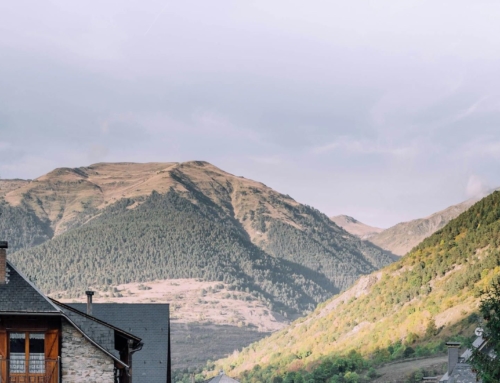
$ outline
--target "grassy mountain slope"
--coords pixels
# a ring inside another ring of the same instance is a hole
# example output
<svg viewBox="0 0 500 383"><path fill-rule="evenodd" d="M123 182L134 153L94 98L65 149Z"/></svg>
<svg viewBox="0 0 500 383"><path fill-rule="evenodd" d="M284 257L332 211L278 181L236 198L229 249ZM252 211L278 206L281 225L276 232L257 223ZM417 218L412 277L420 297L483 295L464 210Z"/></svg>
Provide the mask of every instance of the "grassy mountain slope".
<svg viewBox="0 0 500 383"><path fill-rule="evenodd" d="M250 375L266 370L278 376L288 370L298 371L304 368L313 369L327 355L348 354L352 349L375 360L389 360L402 356L405 351L421 355L431 353L440 347L442 341L458 335L470 336L476 324L476 313L480 292L495 278L500 277L500 192L495 192L479 202L424 241L410 253L397 262L368 276L363 276L352 288L322 304L311 314L294 322L291 326L261 341L226 359L219 361L217 366L237 374L259 365L259 369L253 369Z"/></svg>
<svg viewBox="0 0 500 383"><path fill-rule="evenodd" d="M376 234L381 233L384 229L371 226L365 224L359 221L352 217L345 215L339 215L330 217L331 220L348 232L362 239L368 239Z"/></svg>
<svg viewBox="0 0 500 383"><path fill-rule="evenodd" d="M3 180L4 193L0 193L0 198L4 199L10 206L16 207L22 205L29 207L40 219L49 222L56 236L68 230L83 223L81 215L88 219L90 215L95 214L101 209L124 198L132 198L150 195L153 190L163 194L168 191L172 183L163 179L162 172L178 164L172 163L149 163L145 164L127 163L104 163L78 168L59 168L36 179L20 183L19 180Z"/></svg>
<svg viewBox="0 0 500 383"><path fill-rule="evenodd" d="M380 247L400 256L404 255L411 250L425 239L438 230L442 228L449 222L471 207L475 203L481 198L472 198L456 205L451 206L441 211L435 213L427 217L397 224L370 237L369 241Z"/></svg>
<svg viewBox="0 0 500 383"><path fill-rule="evenodd" d="M31 181L28 180L16 179L0 179L0 198L4 198L6 194L14 190L18 189L27 184Z"/></svg>
<svg viewBox="0 0 500 383"><path fill-rule="evenodd" d="M390 254L344 231L319 212L271 189L260 183L227 173L205 162L190 162L178 164L98 164L83 168L57 170L4 194L3 208L36 217L53 231L54 237L38 247L23 249L10 257L46 291L70 290L71 295L89 286L113 285L170 278L198 278L223 281L253 292L285 310L308 310L328 296L350 286L359 275L369 273L394 261ZM0 234L9 240L17 234L3 230ZM24 247L32 246L32 242L26 242Z"/></svg>

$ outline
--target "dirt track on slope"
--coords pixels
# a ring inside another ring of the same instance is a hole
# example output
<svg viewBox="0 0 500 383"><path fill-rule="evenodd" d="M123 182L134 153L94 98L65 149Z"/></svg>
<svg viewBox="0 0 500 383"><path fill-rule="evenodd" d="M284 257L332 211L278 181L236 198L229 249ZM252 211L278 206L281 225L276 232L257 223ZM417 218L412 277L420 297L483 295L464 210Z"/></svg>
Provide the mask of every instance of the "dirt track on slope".
<svg viewBox="0 0 500 383"><path fill-rule="evenodd" d="M381 376L371 382L374 383L386 383L403 382L405 376L418 369L433 370L437 370L442 374L447 362L447 356L440 356L438 357L412 360L383 366L377 370L377 374Z"/></svg>

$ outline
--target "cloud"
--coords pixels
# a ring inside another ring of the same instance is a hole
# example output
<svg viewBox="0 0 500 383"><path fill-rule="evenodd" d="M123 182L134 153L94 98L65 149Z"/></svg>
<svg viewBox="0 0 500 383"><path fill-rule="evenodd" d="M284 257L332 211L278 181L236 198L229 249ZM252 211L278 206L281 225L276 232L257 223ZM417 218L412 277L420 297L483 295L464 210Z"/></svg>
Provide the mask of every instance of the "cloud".
<svg viewBox="0 0 500 383"><path fill-rule="evenodd" d="M0 140L0 151L6 151L11 145L10 143L6 142L1 142Z"/></svg>
<svg viewBox="0 0 500 383"><path fill-rule="evenodd" d="M479 197L481 197L485 195L490 189L490 188L487 183L482 177L475 175L471 175L469 178L466 188L466 194L468 198Z"/></svg>
<svg viewBox="0 0 500 383"><path fill-rule="evenodd" d="M105 146L97 144L96 144L90 147L88 154L88 158L91 163L101 162L108 154L109 153L109 149Z"/></svg>
<svg viewBox="0 0 500 383"><path fill-rule="evenodd" d="M496 19L500 4L490 4L488 13L483 6L462 1L395 3L319 1L314 8L297 2L255 0L250 2L173 2L166 0L143 2L67 2L61 0L39 3L22 1L6 2L0 13L0 40L2 84L0 93L0 171L4 177L35 177L61 166L80 166L97 161L179 161L202 158L236 174L241 174L269 184L324 211L350 212L363 221L363 213L376 225L377 215L381 225L430 214L464 197L465 185L471 173L485 175L491 184L499 185L500 138L497 133L500 122L500 79L498 73L500 25ZM381 210L367 216L369 207L374 205Z"/></svg>
<svg viewBox="0 0 500 383"><path fill-rule="evenodd" d="M463 119L471 115L477 111L481 104L489 98L489 96L484 96L479 99L466 109L462 111L457 115L455 117L452 122L455 122Z"/></svg>
<svg viewBox="0 0 500 383"><path fill-rule="evenodd" d="M273 156L253 156L249 157L252 161L257 163L274 166L276 165L280 165L284 163L284 159L279 156L275 155L271 155Z"/></svg>
<svg viewBox="0 0 500 383"><path fill-rule="evenodd" d="M0 173L3 178L35 178L47 172L47 169L53 169L61 165L60 162L54 160L39 156L26 155L10 163L0 163ZM26 177L25 175L30 175L34 175Z"/></svg>
<svg viewBox="0 0 500 383"><path fill-rule="evenodd" d="M489 159L500 160L500 141L496 140L491 137L482 137L470 142L469 142L464 145L462 153L467 157L474 159L487 158Z"/></svg>
<svg viewBox="0 0 500 383"><path fill-rule="evenodd" d="M419 152L418 148L413 144L396 145L382 142L378 140L355 139L347 136L343 136L334 141L324 145L314 147L311 151L315 154L322 154L330 152L338 151L361 155L367 155L372 154L385 155L402 158L411 158L416 156Z"/></svg>
<svg viewBox="0 0 500 383"><path fill-rule="evenodd" d="M14 146L11 142L4 142L0 141L0 163L2 167L6 164L14 163L20 159L25 153L25 151L19 147Z"/></svg>

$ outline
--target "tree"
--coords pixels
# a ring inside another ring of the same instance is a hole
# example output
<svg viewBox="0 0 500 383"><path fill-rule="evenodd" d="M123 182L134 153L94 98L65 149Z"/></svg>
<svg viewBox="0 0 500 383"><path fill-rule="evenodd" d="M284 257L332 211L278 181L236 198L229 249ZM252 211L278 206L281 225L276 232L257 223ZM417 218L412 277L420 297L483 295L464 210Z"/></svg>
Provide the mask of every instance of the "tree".
<svg viewBox="0 0 500 383"><path fill-rule="evenodd" d="M344 376L344 378L345 382L352 383L358 383L360 379L359 375L355 372L348 371Z"/></svg>
<svg viewBox="0 0 500 383"><path fill-rule="evenodd" d="M438 332L438 330L436 326L435 321L434 319L431 319L428 324L426 330L426 336L430 338L430 337L434 337Z"/></svg>
<svg viewBox="0 0 500 383"><path fill-rule="evenodd" d="M485 349L479 350L473 347L471 362L473 369L477 371L477 375L482 379L483 383L492 383L500 381L500 278L498 278L487 291L483 293L480 306L480 311L485 321L483 336L488 342ZM491 355L497 355L493 358Z"/></svg>
<svg viewBox="0 0 500 383"><path fill-rule="evenodd" d="M404 351L403 356L406 358L408 358L415 354L415 350L411 347L407 347Z"/></svg>

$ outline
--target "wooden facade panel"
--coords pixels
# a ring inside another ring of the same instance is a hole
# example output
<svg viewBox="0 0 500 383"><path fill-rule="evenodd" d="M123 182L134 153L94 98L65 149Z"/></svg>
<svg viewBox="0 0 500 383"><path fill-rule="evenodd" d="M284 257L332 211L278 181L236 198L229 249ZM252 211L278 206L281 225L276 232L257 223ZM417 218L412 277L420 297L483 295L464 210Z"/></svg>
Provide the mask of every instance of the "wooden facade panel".
<svg viewBox="0 0 500 383"><path fill-rule="evenodd" d="M20 316L0 316L0 356L3 361L0 361L0 366L1 382L18 383L58 383L60 348L60 333L61 321L60 317L35 316L28 318ZM26 369L25 373L15 373L9 372L9 333L26 333L25 351L26 359ZM45 363L44 373L38 366L38 371L28 370L30 354L30 334L44 334L42 357L42 367Z"/></svg>
<svg viewBox="0 0 500 383"><path fill-rule="evenodd" d="M8 336L6 331L4 330L0 330L0 368L1 382L8 382L7 377L7 366L8 344Z"/></svg>
<svg viewBox="0 0 500 383"><path fill-rule="evenodd" d="M46 359L56 359L59 355L59 331L58 329L54 329L52 330L48 330L45 334L45 355Z"/></svg>
<svg viewBox="0 0 500 383"><path fill-rule="evenodd" d="M45 357L47 361L46 365L48 378L47 383L57 383L57 380L59 364L56 362L59 356L60 344L59 345L60 334L59 329L54 329L52 330L48 330L45 334Z"/></svg>
<svg viewBox="0 0 500 383"><path fill-rule="evenodd" d="M60 329L60 325L61 321L59 317L49 317L43 316L37 317L35 316L28 318L21 316L6 316L1 318L0 325L0 331L22 331L39 331L44 332L53 329Z"/></svg>

